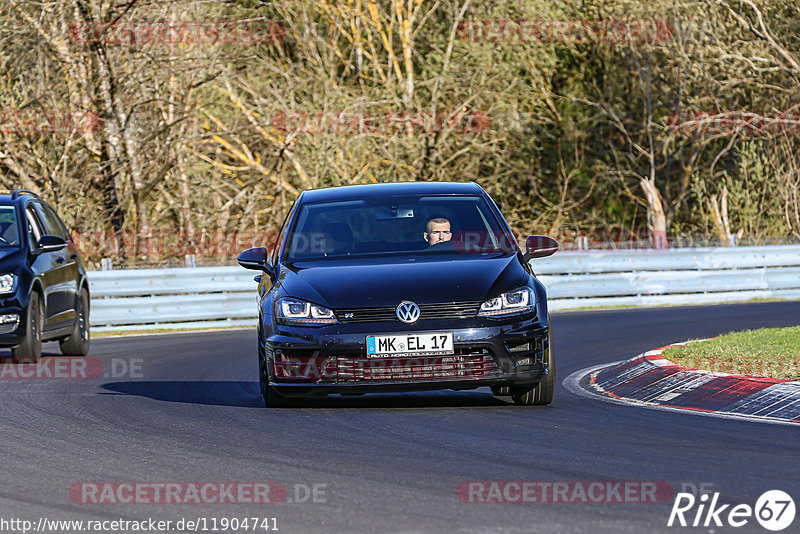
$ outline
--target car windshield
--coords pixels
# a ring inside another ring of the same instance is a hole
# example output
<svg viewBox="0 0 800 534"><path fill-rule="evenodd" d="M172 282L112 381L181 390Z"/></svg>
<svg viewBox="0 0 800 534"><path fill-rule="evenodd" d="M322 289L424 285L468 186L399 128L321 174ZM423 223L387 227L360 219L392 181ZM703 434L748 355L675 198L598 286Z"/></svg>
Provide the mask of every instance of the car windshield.
<svg viewBox="0 0 800 534"><path fill-rule="evenodd" d="M15 206L4 205L0 205L0 248L9 247L17 247L20 245L19 230L17 222L16 210Z"/></svg>
<svg viewBox="0 0 800 534"><path fill-rule="evenodd" d="M489 208L485 199L478 195L446 195L422 196L416 195L373 198L356 200L309 203L302 206L284 252L284 260L288 262L334 258L339 259L355 256L380 255L395 255L416 256L439 253L456 253L479 254L517 251L515 241Z"/></svg>

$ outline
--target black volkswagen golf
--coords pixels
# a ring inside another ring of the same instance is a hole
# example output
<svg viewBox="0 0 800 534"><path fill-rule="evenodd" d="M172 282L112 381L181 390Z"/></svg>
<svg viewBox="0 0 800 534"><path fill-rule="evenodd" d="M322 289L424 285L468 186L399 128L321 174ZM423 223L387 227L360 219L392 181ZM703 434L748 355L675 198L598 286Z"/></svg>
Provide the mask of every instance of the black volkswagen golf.
<svg viewBox="0 0 800 534"><path fill-rule="evenodd" d="M495 202L475 183L398 183L352 186L304 191L290 209L271 255L264 246L243 251L237 260L243 267L264 271L259 280L258 354L261 390L266 405L276 407L289 405L294 397L442 389L462 390L488 386L497 396L511 396L517 405L544 405L552 402L555 385L555 363L545 288L537 279L527 261L555 253L559 245L547 236L528 236L523 254Z"/></svg>
<svg viewBox="0 0 800 534"><path fill-rule="evenodd" d="M64 224L52 208L29 191L17 190L10 194L0 194L0 347L11 347L15 360L35 362L41 357L42 341L58 340L63 355L87 355L90 346L89 323L89 284L77 250Z"/></svg>

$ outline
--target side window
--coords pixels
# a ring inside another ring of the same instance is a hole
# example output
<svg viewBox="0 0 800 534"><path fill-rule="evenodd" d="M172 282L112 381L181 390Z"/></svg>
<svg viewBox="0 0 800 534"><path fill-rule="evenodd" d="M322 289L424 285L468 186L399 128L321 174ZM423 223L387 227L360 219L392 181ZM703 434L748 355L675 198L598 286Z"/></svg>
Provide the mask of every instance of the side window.
<svg viewBox="0 0 800 534"><path fill-rule="evenodd" d="M30 249L33 250L37 249L39 240L42 235L42 231L36 216L30 207L26 209L27 233L29 241Z"/></svg>
<svg viewBox="0 0 800 534"><path fill-rule="evenodd" d="M53 209L49 206L45 205L46 211L50 213L52 218L55 222L58 233L54 234L68 241L70 240L70 235L68 230L65 225L61 219Z"/></svg>
<svg viewBox="0 0 800 534"><path fill-rule="evenodd" d="M60 219L50 207L44 204L35 201L34 205L37 213L44 226L44 230L45 234L61 237L65 239L68 239L67 231Z"/></svg>

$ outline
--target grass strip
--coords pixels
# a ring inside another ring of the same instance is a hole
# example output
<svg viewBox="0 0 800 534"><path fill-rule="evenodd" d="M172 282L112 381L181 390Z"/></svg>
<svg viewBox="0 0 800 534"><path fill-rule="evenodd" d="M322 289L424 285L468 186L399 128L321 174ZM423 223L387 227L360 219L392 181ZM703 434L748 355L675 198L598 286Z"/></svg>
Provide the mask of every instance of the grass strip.
<svg viewBox="0 0 800 534"><path fill-rule="evenodd" d="M667 349L663 352L664 357L681 366L733 374L781 379L800 380L800 326L781 328L768 328L729 333L710 340L692 342L684 346Z"/></svg>

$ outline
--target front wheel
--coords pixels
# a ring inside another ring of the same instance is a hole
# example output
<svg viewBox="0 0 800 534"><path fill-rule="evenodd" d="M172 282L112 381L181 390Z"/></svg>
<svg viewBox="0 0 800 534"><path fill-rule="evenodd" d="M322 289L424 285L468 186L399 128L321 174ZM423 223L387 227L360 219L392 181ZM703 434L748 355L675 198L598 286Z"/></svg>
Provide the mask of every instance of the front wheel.
<svg viewBox="0 0 800 534"><path fill-rule="evenodd" d="M41 357L42 349L41 332L43 327L41 298L38 292L33 292L30 297L29 305L27 309L26 326L24 340L16 347L12 348L12 355L15 361L19 363L37 363Z"/></svg>
<svg viewBox="0 0 800 534"><path fill-rule="evenodd" d="M76 319L72 334L59 342L61 351L63 355L74 356L84 356L88 354L90 346L89 315L89 296L87 290L82 288L77 298L76 311Z"/></svg>
<svg viewBox="0 0 800 534"><path fill-rule="evenodd" d="M553 401L555 386L555 361L553 344L552 339L552 326L549 324L548 339L548 349L545 358L545 363L547 364L548 372L544 379L535 386L531 388L512 388L510 393L515 404L527 406L536 405L548 405Z"/></svg>

